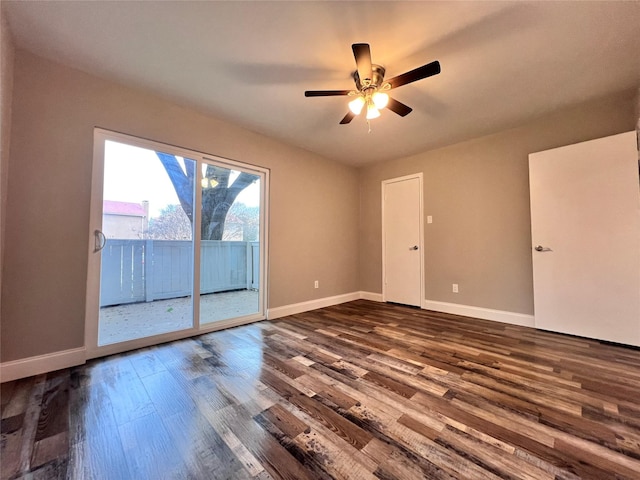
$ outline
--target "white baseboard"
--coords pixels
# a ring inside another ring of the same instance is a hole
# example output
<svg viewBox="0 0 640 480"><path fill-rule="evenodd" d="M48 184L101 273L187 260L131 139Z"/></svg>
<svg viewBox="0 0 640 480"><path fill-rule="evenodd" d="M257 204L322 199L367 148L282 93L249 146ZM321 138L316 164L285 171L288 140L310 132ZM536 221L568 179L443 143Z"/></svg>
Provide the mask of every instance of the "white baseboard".
<svg viewBox="0 0 640 480"><path fill-rule="evenodd" d="M316 309L348 302L360 299L360 292L353 292L351 293L318 299L269 309L266 317L270 320L286 316L304 312Z"/></svg>
<svg viewBox="0 0 640 480"><path fill-rule="evenodd" d="M4 382L41 374L86 363L86 352L84 347L82 347L38 356L30 357L18 360L0 363L0 382Z"/></svg>
<svg viewBox="0 0 640 480"><path fill-rule="evenodd" d="M424 309L453 314L512 324L521 326L534 327L534 316L525 314L518 313L484 308L429 300L425 300L423 306Z"/></svg>
<svg viewBox="0 0 640 480"><path fill-rule="evenodd" d="M381 302L383 301L383 295L378 293L374 293L370 292L360 291L359 293L360 297L358 298L372 301Z"/></svg>

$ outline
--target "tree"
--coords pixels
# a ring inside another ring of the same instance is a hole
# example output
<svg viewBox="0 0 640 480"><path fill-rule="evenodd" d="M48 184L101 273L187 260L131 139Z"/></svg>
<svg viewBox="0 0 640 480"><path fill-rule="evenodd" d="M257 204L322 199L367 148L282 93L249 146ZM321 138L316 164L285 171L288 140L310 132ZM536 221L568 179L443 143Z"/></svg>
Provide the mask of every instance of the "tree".
<svg viewBox="0 0 640 480"><path fill-rule="evenodd" d="M211 165L207 165L205 172L201 180L203 184L202 197L201 240L222 240L227 213L240 192L257 180L258 176L243 172L238 175L231 183L231 169ZM193 225L193 200L194 182L196 178L196 162L185 160L183 169L175 156L160 152L156 152L169 177L176 192L181 206L189 220Z"/></svg>
<svg viewBox="0 0 640 480"><path fill-rule="evenodd" d="M259 235L259 207L250 207L242 203L235 202L231 207L227 215L225 227L222 240L258 241Z"/></svg>
<svg viewBox="0 0 640 480"><path fill-rule="evenodd" d="M181 205L169 205L162 209L159 216L149 219L148 238L156 240L192 240L192 226Z"/></svg>

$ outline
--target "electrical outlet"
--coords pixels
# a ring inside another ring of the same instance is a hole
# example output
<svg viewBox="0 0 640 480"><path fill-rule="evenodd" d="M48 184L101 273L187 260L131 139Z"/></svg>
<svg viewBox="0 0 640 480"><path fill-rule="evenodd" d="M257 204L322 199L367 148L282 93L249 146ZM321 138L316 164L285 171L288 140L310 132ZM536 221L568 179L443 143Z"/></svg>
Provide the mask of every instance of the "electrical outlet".
<svg viewBox="0 0 640 480"><path fill-rule="evenodd" d="M458 284L454 283L453 285L452 283L452 292L455 293L459 293L459 289Z"/></svg>
<svg viewBox="0 0 640 480"><path fill-rule="evenodd" d="M317 289L319 288L319 281L317 280L315 280L314 284L314 288Z"/></svg>

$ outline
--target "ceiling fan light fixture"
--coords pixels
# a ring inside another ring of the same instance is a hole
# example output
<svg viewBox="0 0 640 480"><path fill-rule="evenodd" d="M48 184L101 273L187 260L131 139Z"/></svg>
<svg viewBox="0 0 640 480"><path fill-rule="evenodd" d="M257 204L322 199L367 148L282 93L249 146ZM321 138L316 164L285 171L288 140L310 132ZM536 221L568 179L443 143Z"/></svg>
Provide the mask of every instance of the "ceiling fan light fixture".
<svg viewBox="0 0 640 480"><path fill-rule="evenodd" d="M360 114L365 104L365 100L362 96L358 96L348 104L351 111L352 112L356 115Z"/></svg>
<svg viewBox="0 0 640 480"><path fill-rule="evenodd" d="M381 92L377 91L379 92L375 92L372 96L372 99L374 104L377 109L382 109L386 107L388 103L389 99L389 96L385 93Z"/></svg>
<svg viewBox="0 0 640 480"><path fill-rule="evenodd" d="M217 179L205 177L201 179L201 185L203 189L211 188L215 188L218 184L218 183Z"/></svg>
<svg viewBox="0 0 640 480"><path fill-rule="evenodd" d="M367 106L367 111L366 118L367 120L374 119L380 117L380 113L378 109L374 103L370 102Z"/></svg>
<svg viewBox="0 0 640 480"><path fill-rule="evenodd" d="M381 116L380 109L387 108L403 118L412 112L412 108L388 96L387 91L439 74L441 70L440 64L437 60L394 77L387 81L384 80L386 70L382 65L372 63L371 58L370 44L362 43L351 44L356 64L356 69L352 74L355 84L355 90L326 90L304 91L305 97L346 96L355 97L349 104L349 111L340 122L341 125L348 124L367 107L366 117L367 121Z"/></svg>

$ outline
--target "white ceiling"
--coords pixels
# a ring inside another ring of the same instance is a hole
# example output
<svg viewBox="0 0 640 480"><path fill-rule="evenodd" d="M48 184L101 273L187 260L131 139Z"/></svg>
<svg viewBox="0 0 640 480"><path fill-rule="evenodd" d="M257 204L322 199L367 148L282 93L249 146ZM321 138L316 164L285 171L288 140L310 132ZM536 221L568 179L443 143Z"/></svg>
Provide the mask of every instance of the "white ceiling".
<svg viewBox="0 0 640 480"><path fill-rule="evenodd" d="M16 46L95 75L160 94L176 102L196 108L249 129L351 165L357 165L396 158L505 129L564 106L640 86L640 1L572 2L515 1L427 2L330 2L326 1L130 2L18 2L2 0ZM442 74L392 90L392 96L415 109L404 119L387 110L371 123L372 133L361 116L348 125L338 125L347 110L348 97L304 98L304 90L353 88L352 73L355 69L351 43L370 43L373 61L386 67L386 79L435 60L441 61Z"/></svg>

